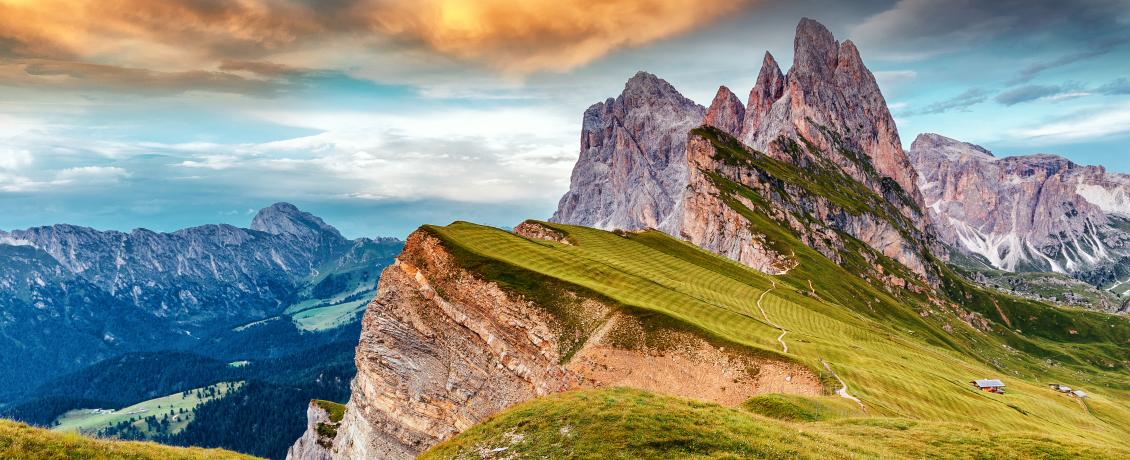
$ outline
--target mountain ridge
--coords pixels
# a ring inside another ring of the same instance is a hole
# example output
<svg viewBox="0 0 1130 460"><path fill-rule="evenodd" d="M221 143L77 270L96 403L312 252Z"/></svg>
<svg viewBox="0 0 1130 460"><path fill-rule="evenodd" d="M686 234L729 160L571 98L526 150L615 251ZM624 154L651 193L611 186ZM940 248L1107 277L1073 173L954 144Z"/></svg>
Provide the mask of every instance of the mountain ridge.
<svg viewBox="0 0 1130 460"><path fill-rule="evenodd" d="M367 283L360 274L374 279L378 270L400 246L399 241L363 238L349 241L324 221L289 204L280 203L264 209L252 221L253 230L222 224L205 225L161 233L139 228L129 232L106 231L66 224L0 232L0 252L10 255L0 266L0 296L9 305L0 323L7 346L0 359L15 372L0 385L0 395L32 389L41 380L121 353L196 346L219 331L284 313L283 309L310 296L308 284L334 277L327 285L351 289Z"/></svg>
<svg viewBox="0 0 1130 460"><path fill-rule="evenodd" d="M927 197L930 212L942 239L957 249L982 258L990 267L1010 272L1052 272L1068 274L1102 289L1115 288L1130 275L1124 267L1130 259L1130 228L1126 225L1130 204L1130 175L1108 173L1103 167L1080 165L1060 156L1049 154L995 157L987 149L935 134L922 134L912 143L911 156L921 174L921 185Z"/></svg>

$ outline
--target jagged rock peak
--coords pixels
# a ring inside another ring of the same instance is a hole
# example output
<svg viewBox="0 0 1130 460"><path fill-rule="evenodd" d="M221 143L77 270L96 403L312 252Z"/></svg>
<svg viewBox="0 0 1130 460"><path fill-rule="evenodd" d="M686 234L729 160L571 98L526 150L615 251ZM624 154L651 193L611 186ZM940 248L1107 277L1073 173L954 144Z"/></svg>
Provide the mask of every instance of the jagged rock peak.
<svg viewBox="0 0 1130 460"><path fill-rule="evenodd" d="M291 203L279 202L259 211L253 219L250 229L277 235L286 234L304 237L318 237L326 235L340 239L344 239L337 229L325 223L321 218L300 210Z"/></svg>
<svg viewBox="0 0 1130 460"><path fill-rule="evenodd" d="M851 176L882 194L882 177L892 178L915 204L922 205L921 195L917 189L917 176L902 148L896 126L874 77L864 64L855 45L849 41L839 43L827 28L812 19L804 18L798 24L794 41L794 63L784 78L782 96L773 99L768 82L774 82L776 63L767 60L747 108L747 121L740 138L747 145L787 159L788 155L775 150L771 144L781 136L804 138ZM854 154L843 154L844 150L855 152L869 160L878 177L869 172L870 167L858 165ZM915 209L906 208L904 214L917 220Z"/></svg>
<svg viewBox="0 0 1130 460"><path fill-rule="evenodd" d="M755 84L751 90L748 98L743 125L742 133L754 133L762 120L775 102L783 96L785 85L785 78L777 62L770 52L766 51L763 60L762 66Z"/></svg>
<svg viewBox="0 0 1130 460"><path fill-rule="evenodd" d="M716 127L733 136L738 136L742 130L745 113L745 109L741 101L730 89L725 86L720 86L715 96L709 109L707 110L704 123Z"/></svg>
<svg viewBox="0 0 1130 460"><path fill-rule="evenodd" d="M839 50L839 46L833 35L823 24L806 17L801 19L797 26L794 41L794 62L793 69L803 74L824 77L829 77L836 66Z"/></svg>
<svg viewBox="0 0 1130 460"><path fill-rule="evenodd" d="M964 157L993 158L992 152L985 148L974 144L964 142L934 133L922 133L917 136L911 145L911 149L908 154L913 155L928 152L934 154L944 154L950 159L958 159Z"/></svg>
<svg viewBox="0 0 1130 460"><path fill-rule="evenodd" d="M624 89L618 100L628 107L651 107L669 104L681 106L691 106L698 105L681 94L675 87L665 80L645 71L639 71L625 83Z"/></svg>
<svg viewBox="0 0 1130 460"><path fill-rule="evenodd" d="M570 189L562 198L551 221L609 229L636 229L650 227L674 233L678 210L687 181L685 150L687 132L702 123L705 109L681 94L669 83L652 74L641 71L628 80L619 96L590 106L584 113L580 141L580 154L571 176Z"/></svg>

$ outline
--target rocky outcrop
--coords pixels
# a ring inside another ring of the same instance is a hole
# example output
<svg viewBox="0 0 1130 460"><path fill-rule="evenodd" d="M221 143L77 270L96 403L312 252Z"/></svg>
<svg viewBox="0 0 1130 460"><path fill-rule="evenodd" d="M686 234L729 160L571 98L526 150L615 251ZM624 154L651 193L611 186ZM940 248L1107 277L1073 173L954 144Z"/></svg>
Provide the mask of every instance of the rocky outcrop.
<svg viewBox="0 0 1130 460"><path fill-rule="evenodd" d="M333 438L327 438L325 434L320 433L319 425L329 426L333 424L327 411L312 401L308 406L307 415L307 429L299 439L287 451L287 459L318 460L332 460L331 450Z"/></svg>
<svg viewBox="0 0 1130 460"><path fill-rule="evenodd" d="M724 86L720 86L716 95L706 113L704 123L707 125L713 126L733 136L738 136L743 128L743 122L745 115L745 109L741 102L733 92L728 88Z"/></svg>
<svg viewBox="0 0 1130 460"><path fill-rule="evenodd" d="M757 393L772 392L818 395L824 391L816 374L802 365L713 345L704 338L685 331L643 326L642 320L599 301L570 292L558 293L563 304L552 309L528 300L464 268L439 238L424 228L412 234L396 264L382 273L378 294L366 312L356 357L357 373L345 415L330 448L333 459L409 458L513 404L551 393L586 387L626 386L735 405ZM310 452L315 459L322 451L295 447L291 453ZM664 333L662 340L625 340ZM663 343L663 348L648 347L645 343Z"/></svg>
<svg viewBox="0 0 1130 460"><path fill-rule="evenodd" d="M1117 268L1130 252L1130 239L1125 222L1130 210L1126 197L1130 195L1130 176L1107 173L1102 167L1078 165L1061 157L1044 154L998 158L984 148L935 134L921 134L912 145L909 155L921 174L920 185L939 233L946 242L969 253L981 256L993 267L1008 271L1050 271L1074 274L1103 287L1128 276Z"/></svg>
<svg viewBox="0 0 1130 460"><path fill-rule="evenodd" d="M747 218L731 205L724 201L724 194L718 192L716 184L707 177L707 172L717 171L720 166L714 162L716 151L710 141L699 136L692 135L688 143L688 158L691 164L681 235L695 245L727 257L763 272L776 275L785 273L797 264L791 254L783 254L769 246L765 236L755 232ZM747 208L755 207L746 197L732 197ZM730 177L742 175L735 171Z"/></svg>
<svg viewBox="0 0 1130 460"><path fill-rule="evenodd" d="M514 228L513 232L518 235L526 238L550 241L568 245L574 244L564 233L536 221L529 220L520 224Z"/></svg>
<svg viewBox="0 0 1130 460"><path fill-rule="evenodd" d="M580 157L572 172L570 190L562 198L551 220L605 229L624 229L657 228L674 233L677 220L671 217L679 211L687 176L684 154L687 132L703 122L704 108L683 96L668 83L651 74L640 72L630 79L619 97L595 104L585 111L581 136Z"/></svg>

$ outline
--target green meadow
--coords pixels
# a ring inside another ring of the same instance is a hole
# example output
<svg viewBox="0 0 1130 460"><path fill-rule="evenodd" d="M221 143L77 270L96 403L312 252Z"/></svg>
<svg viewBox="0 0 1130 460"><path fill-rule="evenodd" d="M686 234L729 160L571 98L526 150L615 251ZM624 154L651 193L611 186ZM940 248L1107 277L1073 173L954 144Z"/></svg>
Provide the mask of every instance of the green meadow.
<svg viewBox="0 0 1130 460"><path fill-rule="evenodd" d="M143 418L155 415L158 419L169 415L170 421L168 430L165 434L174 434L182 430L191 422L194 409L201 404L210 400L224 397L230 392L239 388L243 382L224 382L206 387L194 389L144 401L121 409L77 409L66 412L57 419L52 431L79 433L93 435L104 429L122 422L134 420L133 425L143 432L148 432L148 428Z"/></svg>
<svg viewBox="0 0 1130 460"><path fill-rule="evenodd" d="M253 457L225 450L215 449L170 447L148 442L130 442L95 439L73 433L64 433L46 430L7 420L0 419L0 459L72 459L95 460L126 459L180 460L225 459L253 459Z"/></svg>
<svg viewBox="0 0 1130 460"><path fill-rule="evenodd" d="M703 405L650 395L593 392L556 397L522 406L535 412L563 410L552 406L580 398L642 399L651 404L685 406L735 424L734 430L777 430L785 441L812 436L829 438L798 451L798 456L820 455L822 444L858 449L859 456L877 456L930 442L952 446L963 437L1003 456L1024 457L1025 450L1007 450L1009 442L1032 439L1033 446L1064 443L1066 451L1121 447L1130 436L1130 377L1126 369L1130 324L1125 317L1049 306L978 288L947 272L941 288L963 308L985 319L988 328L974 328L923 294L882 290L810 249L780 228L772 236L794 251L801 265L784 275L773 278L657 232L613 233L582 227L543 223L567 235L571 244L527 239L496 228L458 222L444 227L424 227L450 250L463 267L529 299L550 298L553 292L538 292L558 284L644 317L659 317L718 340L773 357L797 361L826 376L824 362L848 385L848 391L863 402L865 413L844 398L829 404L838 383L830 379L824 401L786 399L750 401L744 410ZM516 409L432 451L438 457L449 457L450 446L491 440L490 430L512 422L524 426L535 423L532 413ZM990 394L971 387L971 379L1000 378L1008 385L1006 394ZM1051 382L1067 384L1091 393L1085 404L1046 387ZM885 446L866 450L854 437L888 437ZM597 411L586 416L615 418L626 409L612 407L612 416ZM781 332L773 323L786 330L787 354L776 339ZM814 419L799 433L790 420ZM741 457L758 449L744 447L726 454ZM885 427L910 423L916 429L893 431ZM773 284L761 303L764 315L755 303ZM599 423L591 428L597 432L608 427ZM589 426L577 420L575 430ZM664 420L675 417L656 412Z"/></svg>

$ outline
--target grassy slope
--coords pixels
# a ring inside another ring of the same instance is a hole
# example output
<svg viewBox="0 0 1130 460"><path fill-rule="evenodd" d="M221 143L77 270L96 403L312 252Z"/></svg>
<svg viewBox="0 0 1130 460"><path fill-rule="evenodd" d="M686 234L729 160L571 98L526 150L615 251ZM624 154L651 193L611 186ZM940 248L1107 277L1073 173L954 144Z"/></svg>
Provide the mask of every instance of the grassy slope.
<svg viewBox="0 0 1130 460"><path fill-rule="evenodd" d="M1125 446L1109 447L1054 434L1001 433L988 428L962 424L901 419L843 419L829 422L793 423L766 418L747 411L627 389L609 389L564 393L521 404L429 450L420 459L473 458L673 458L881 458L904 457L953 458L1126 458L1130 452Z"/></svg>
<svg viewBox="0 0 1130 460"><path fill-rule="evenodd" d="M88 438L71 433L59 433L37 428L33 428L23 424L0 419L0 458L9 459L174 459L250 459L254 457L217 449L183 448L169 447L152 443L99 440Z"/></svg>
<svg viewBox="0 0 1130 460"><path fill-rule="evenodd" d="M1068 344L1050 339L1052 331L1028 338L1006 329L995 333L979 332L943 313L920 317L915 298L893 298L781 233L777 236L796 250L802 266L777 280L780 287L766 296L763 306L770 317L789 331L790 357L818 370L825 359L868 406L871 416L889 416L936 421L977 420L1002 432L1056 433L1068 439L1115 444L1129 435L1130 399L1125 391L1130 380L1123 369L1108 370L1075 356L1088 351L1104 357L1107 351L1092 341L1113 341L1111 334L1126 334L1126 318L1083 312L1066 312L1016 299L995 297L1004 309L1052 316L1051 325L1062 319L1087 332L1063 337L1079 341ZM776 329L765 323L753 302L772 283L769 277L654 231L624 236L588 228L548 224L570 236L576 245L528 240L501 230L462 222L443 227L427 227L450 248L477 258L475 270L497 277L504 267L577 286L638 310L671 318L727 341L772 353L779 351ZM1091 414L1084 411L1077 402L1048 389L1044 383L1054 380L1089 389ZM967 381L988 377L1003 377L1010 388L1007 395L990 395L970 388ZM953 280L954 288L971 297L971 305L988 298L985 292ZM1005 346L1011 341L1048 355L1033 356ZM806 295L809 279L817 288L820 300ZM941 331L942 322L953 326L953 334ZM1037 327L1041 320L1016 320Z"/></svg>
<svg viewBox="0 0 1130 460"><path fill-rule="evenodd" d="M52 430L57 431L93 434L103 429L134 417L139 420L133 425L146 432L146 424L141 419L148 416L154 415L160 418L171 410L178 412L176 421L171 423L168 434L174 434L182 430L192 419L192 411L199 405L209 400L221 398L231 391L238 388L242 383L231 383L225 382L202 388L188 390L187 397L180 392L142 402L108 413L93 414L91 409L78 409L69 411L57 419L58 424ZM195 391L212 387L216 389L216 398L198 398ZM182 408L189 412L185 414L178 414Z"/></svg>

